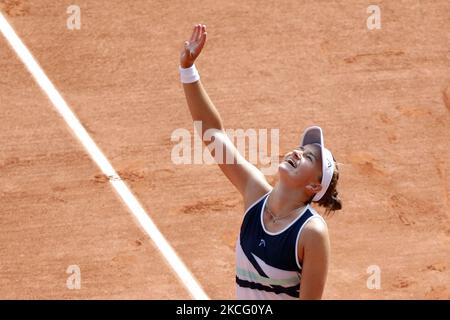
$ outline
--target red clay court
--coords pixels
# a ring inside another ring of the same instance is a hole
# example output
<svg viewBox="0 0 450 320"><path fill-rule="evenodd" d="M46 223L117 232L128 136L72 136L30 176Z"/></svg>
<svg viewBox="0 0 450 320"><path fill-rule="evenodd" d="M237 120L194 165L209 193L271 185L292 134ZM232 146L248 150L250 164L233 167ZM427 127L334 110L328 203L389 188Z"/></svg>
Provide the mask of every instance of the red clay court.
<svg viewBox="0 0 450 320"><path fill-rule="evenodd" d="M280 154L296 146L305 127L316 124L324 129L326 142L341 165L339 188L345 208L328 219L332 250L325 299L450 299L450 147L450 39L449 24L450 2L446 0L426 1L379 1L382 28L369 31L366 25L368 1L276 1L199 1L188 4L184 1L110 1L0 0L0 9L74 113L211 299L235 299L234 247L243 214L243 201L216 165L175 165L171 160L171 133L179 127L194 131L178 74L178 52L196 22L208 25L208 42L197 64L205 86L228 128L280 128ZM191 299L191 294L111 186L110 180L101 172L4 37L0 36L0 282L0 299ZM81 8L81 29L67 29L67 6L74 4ZM69 290L66 284L69 265L78 265L81 272L81 290ZM375 265L381 269L381 289L367 288L368 268Z"/></svg>

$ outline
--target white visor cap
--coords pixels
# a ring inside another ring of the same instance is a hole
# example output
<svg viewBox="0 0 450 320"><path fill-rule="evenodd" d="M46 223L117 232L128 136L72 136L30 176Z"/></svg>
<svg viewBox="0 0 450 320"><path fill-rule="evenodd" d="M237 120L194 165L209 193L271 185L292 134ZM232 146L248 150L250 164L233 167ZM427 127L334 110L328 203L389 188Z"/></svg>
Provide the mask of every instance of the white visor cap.
<svg viewBox="0 0 450 320"><path fill-rule="evenodd" d="M321 147L322 169L322 179L321 184L322 188L320 192L315 195L312 201L316 202L320 200L326 192L331 182L335 168L334 161L332 154L329 150L325 148L322 130L319 126L313 126L306 129L303 135L301 142L301 147L310 144L317 144Z"/></svg>

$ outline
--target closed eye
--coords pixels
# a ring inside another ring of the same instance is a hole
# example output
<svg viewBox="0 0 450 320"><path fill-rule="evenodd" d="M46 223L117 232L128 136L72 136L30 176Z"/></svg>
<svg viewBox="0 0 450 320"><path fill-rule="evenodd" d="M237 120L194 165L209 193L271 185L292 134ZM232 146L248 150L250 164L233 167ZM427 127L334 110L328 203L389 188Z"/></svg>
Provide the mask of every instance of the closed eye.
<svg viewBox="0 0 450 320"><path fill-rule="evenodd" d="M314 161L312 160L316 159L314 155L311 153L309 153L305 156L311 161Z"/></svg>
<svg viewBox="0 0 450 320"><path fill-rule="evenodd" d="M297 150L299 150L303 151L303 153L304 157L308 158L311 162L317 161L317 159L315 155L310 151L306 151L305 153L305 148L302 146L298 147ZM291 151L290 153L292 153Z"/></svg>

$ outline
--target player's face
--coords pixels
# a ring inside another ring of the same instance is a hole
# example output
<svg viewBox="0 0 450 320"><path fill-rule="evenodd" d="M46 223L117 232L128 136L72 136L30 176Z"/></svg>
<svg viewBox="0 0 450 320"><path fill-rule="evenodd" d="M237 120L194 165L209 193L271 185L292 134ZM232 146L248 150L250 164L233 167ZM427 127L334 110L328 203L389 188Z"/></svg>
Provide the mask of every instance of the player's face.
<svg viewBox="0 0 450 320"><path fill-rule="evenodd" d="M286 154L279 166L280 179L292 187L303 187L311 183L320 184L322 170L321 163L321 154L319 145L310 144L303 147L299 147Z"/></svg>

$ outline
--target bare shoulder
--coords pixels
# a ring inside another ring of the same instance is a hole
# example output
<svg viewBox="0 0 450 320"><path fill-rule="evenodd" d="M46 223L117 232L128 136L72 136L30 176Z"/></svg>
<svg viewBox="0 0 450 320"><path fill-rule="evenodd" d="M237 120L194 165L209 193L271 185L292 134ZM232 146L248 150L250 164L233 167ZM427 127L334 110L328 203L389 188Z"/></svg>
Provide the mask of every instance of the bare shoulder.
<svg viewBox="0 0 450 320"><path fill-rule="evenodd" d="M305 256L305 252L309 252L309 255L319 256L323 257L328 255L329 250L330 246L329 238L328 229L327 225L325 221L319 217L316 217L311 219L305 224L298 240L298 247L297 252L299 261L302 265Z"/></svg>
<svg viewBox="0 0 450 320"><path fill-rule="evenodd" d="M312 218L306 223L302 232L301 241L304 245L310 244L317 245L327 243L329 238L328 229L326 222L320 218Z"/></svg>

